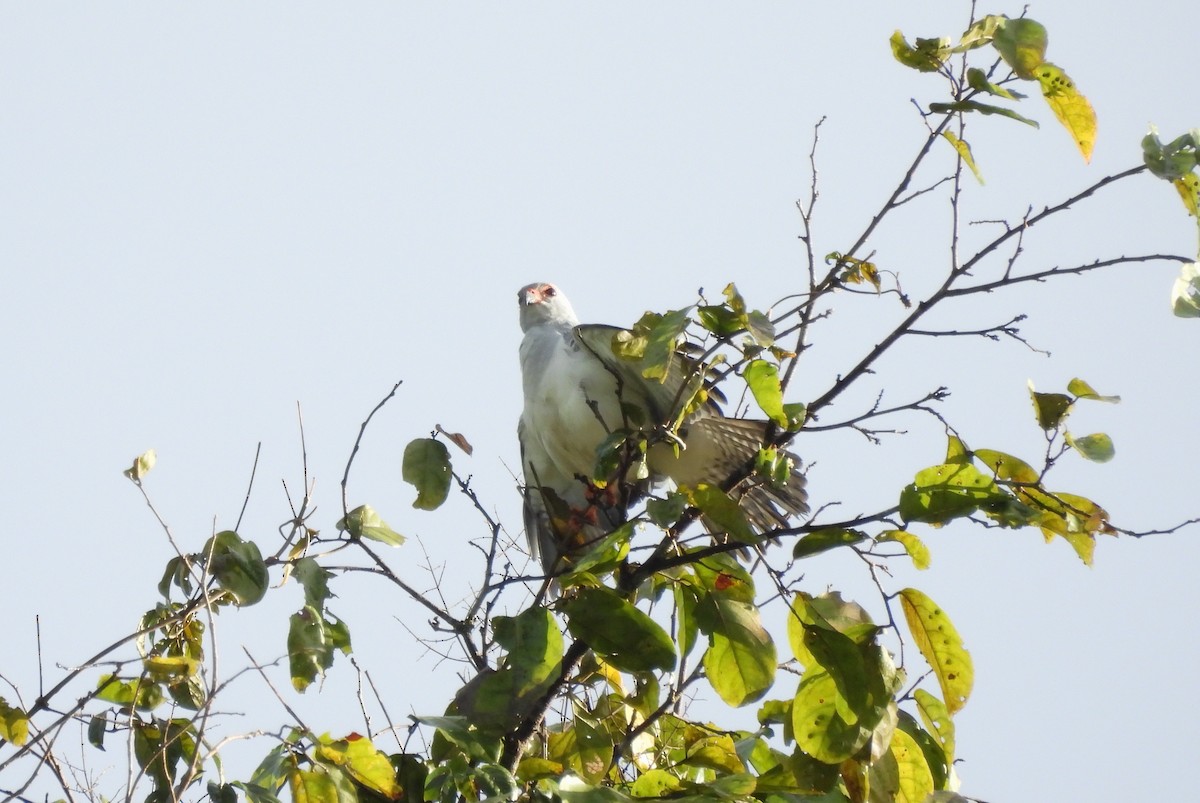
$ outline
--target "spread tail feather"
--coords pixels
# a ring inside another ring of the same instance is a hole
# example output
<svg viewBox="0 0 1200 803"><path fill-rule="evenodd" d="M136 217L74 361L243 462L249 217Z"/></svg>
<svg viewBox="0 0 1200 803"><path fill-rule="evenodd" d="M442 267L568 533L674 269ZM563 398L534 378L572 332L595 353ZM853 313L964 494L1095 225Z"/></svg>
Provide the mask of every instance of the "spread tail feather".
<svg viewBox="0 0 1200 803"><path fill-rule="evenodd" d="M697 481L722 486L734 472L748 464L762 447L769 423L764 421L710 416L695 421L688 436L688 444L711 443L720 445L718 459L705 461ZM752 526L761 531L787 526L789 517L803 516L809 512L805 487L806 481L798 458L793 453L785 453L794 463L786 483L775 485L758 476L752 476L743 481L733 492Z"/></svg>

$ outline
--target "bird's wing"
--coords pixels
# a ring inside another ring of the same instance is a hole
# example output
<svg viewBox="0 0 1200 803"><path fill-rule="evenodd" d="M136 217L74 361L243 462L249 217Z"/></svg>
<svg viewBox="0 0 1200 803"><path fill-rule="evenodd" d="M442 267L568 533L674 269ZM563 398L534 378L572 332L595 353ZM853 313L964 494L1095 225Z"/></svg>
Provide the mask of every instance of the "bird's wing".
<svg viewBox="0 0 1200 803"><path fill-rule="evenodd" d="M575 327L576 339L620 382L622 404L631 404L641 408L646 418L637 424L648 426L673 422L679 411L693 399L706 382L702 366L682 351L677 351L668 365L663 378L646 378L645 371L652 366L645 358L628 358L614 353L614 337L630 331L619 327L595 324L586 324ZM709 412L717 412L714 398L704 409Z"/></svg>
<svg viewBox="0 0 1200 803"><path fill-rule="evenodd" d="M653 444L649 457L652 471L669 477L678 484L693 487L701 483L721 485L753 459L762 446L770 425L767 421L725 417L718 406L719 392L711 387L708 402L690 414L679 433L687 447L679 451L669 443ZM683 351L677 352L662 381L644 378L647 360L622 358L613 352L613 337L624 330L617 327L583 324L575 329L578 338L622 383L623 401L643 405L649 418L647 424L670 422L707 380L704 368ZM792 472L786 484L775 486L753 476L744 480L735 492L751 522L760 529L784 526L788 516L801 516L808 512L805 480L798 459L789 454L794 461Z"/></svg>
<svg viewBox="0 0 1200 803"><path fill-rule="evenodd" d="M536 453L542 449L540 442L533 438L528 437L524 417L518 421L518 436L522 466L522 473L525 478L523 493L523 519L528 542L532 556L536 559L540 558L551 565L557 558L556 539L552 531L543 493L538 480L531 476L531 459L538 463L545 463L541 456Z"/></svg>

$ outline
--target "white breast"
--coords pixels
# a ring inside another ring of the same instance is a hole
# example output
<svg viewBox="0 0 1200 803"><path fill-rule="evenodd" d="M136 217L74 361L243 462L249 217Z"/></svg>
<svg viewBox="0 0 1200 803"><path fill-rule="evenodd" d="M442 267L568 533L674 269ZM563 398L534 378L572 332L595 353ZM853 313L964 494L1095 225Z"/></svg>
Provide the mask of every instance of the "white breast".
<svg viewBox="0 0 1200 803"><path fill-rule="evenodd" d="M577 486L582 494L582 484L574 481L575 476L592 476L598 447L610 431L622 427L615 379L593 355L576 342L570 331L551 326L537 326L527 332L521 346L525 401L522 417L526 446L526 458L537 475L539 484L562 488Z"/></svg>

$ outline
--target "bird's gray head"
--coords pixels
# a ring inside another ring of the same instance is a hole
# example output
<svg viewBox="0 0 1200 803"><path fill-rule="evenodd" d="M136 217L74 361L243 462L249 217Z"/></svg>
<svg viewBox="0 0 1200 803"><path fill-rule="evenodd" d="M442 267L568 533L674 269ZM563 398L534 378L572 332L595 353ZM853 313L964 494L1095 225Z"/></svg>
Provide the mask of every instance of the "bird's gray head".
<svg viewBox="0 0 1200 803"><path fill-rule="evenodd" d="M578 324L578 320L570 303L564 294L553 284L542 282L536 282L523 287L517 295L520 309L520 324L523 332L535 326L548 323L572 328Z"/></svg>

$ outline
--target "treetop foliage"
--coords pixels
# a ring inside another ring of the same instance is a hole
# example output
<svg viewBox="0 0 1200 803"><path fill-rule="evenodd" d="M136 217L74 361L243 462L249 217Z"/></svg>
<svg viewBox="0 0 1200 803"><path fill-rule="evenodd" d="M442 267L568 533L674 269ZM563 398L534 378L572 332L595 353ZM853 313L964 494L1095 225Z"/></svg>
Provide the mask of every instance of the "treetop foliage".
<svg viewBox="0 0 1200 803"><path fill-rule="evenodd" d="M481 529L456 572L471 576L472 593L453 604L419 591L401 554L413 546L368 504L352 504L351 467L369 425L400 384L364 420L343 475L340 519L318 526L306 484L276 538L250 538L235 525L194 546L180 542L158 581L159 599L130 634L86 657L36 698L0 696L0 788L15 799L49 778L67 799L89 798L274 803L284 795L315 803L523 799L613 803L638 798L842 802L967 801L956 771L955 715L969 704L976 675L972 657L948 610L919 588L894 586L887 566L902 560L923 571L932 564L922 533L954 522L1038 532L1092 564L1101 538L1150 534L1113 521L1100 502L1058 487L1054 469L1066 458L1106 463L1117 453L1111 437L1069 428L1076 406L1119 403L1078 377L1059 390L1029 390L1032 411L1019 411L1045 438L1042 454L1024 457L977 445L938 410L948 387L889 402L880 388L874 404L849 416L833 404L851 388L870 386L874 369L900 340L978 338L1024 344L1018 318L923 329L927 314L963 299L1034 282L1053 293L1053 280L1141 262L1182 264L1170 298L1175 315L1200 318L1200 272L1194 258L1165 254L1107 256L1071 266L1029 267L1019 257L1030 226L1065 220L1071 207L1143 172L1172 184L1190 216L1200 221L1199 130L1164 143L1154 130L1142 141L1143 163L1104 177L1043 209L1006 222L972 254L958 247L963 185L968 173L982 185L985 167L968 142L975 125L1037 124L1027 102L1033 84L1087 161L1097 138L1096 111L1071 77L1047 58L1048 31L1033 19L990 15L975 20L960 37L908 38L897 30L889 44L898 63L940 80L938 100L921 104L918 121L927 135L882 206L866 220L857 240L820 248L812 225L820 125L813 128L813 189L799 204L805 265L796 286L780 281L780 299L762 309L730 283L721 293L614 330L613 351L654 381L685 364L692 380L663 421L632 420L599 448L590 485L630 500L624 524L577 548L550 578L526 573L522 556L448 446L471 453L466 438L438 427L405 447L401 468L417 509L432 511L459 497L476 510ZM391 720L385 699L358 703L382 712L388 727L333 735L287 708L287 695L315 692L326 673L345 670L356 625L335 614L339 584L380 582L416 606L441 654L455 661L463 683L451 700L420 700L426 712L405 723ZM812 488L812 517L756 532L738 503L747 482L785 483L793 468L789 451L809 433L839 431L876 441L893 430L890 421L926 415L946 432L941 462L918 466L887 508L838 519L839 489ZM645 455L655 442L687 448L680 430L689 412L725 397L774 424L757 457L719 485L646 487ZM931 193L951 201L953 257L929 293L910 294L897 267L878 262L871 245L877 226ZM891 305L903 315L889 335L853 354L829 386L796 392L793 381L835 298ZM274 668L248 652L217 661L219 623L231 608L250 608L289 585L301 588L304 602L279 629L292 690L276 685ZM222 691L242 674L259 679L286 706L288 721L251 724L244 735L221 734L215 723ZM854 553L878 595L864 604L805 577L806 560L833 549ZM87 766L63 737L72 723L83 723L90 749L128 755L129 772L110 789L83 789L68 768ZM227 775L221 756L264 746L249 777ZM155 453L140 455L124 473L145 496ZM703 687L724 705L700 716L688 703Z"/></svg>

